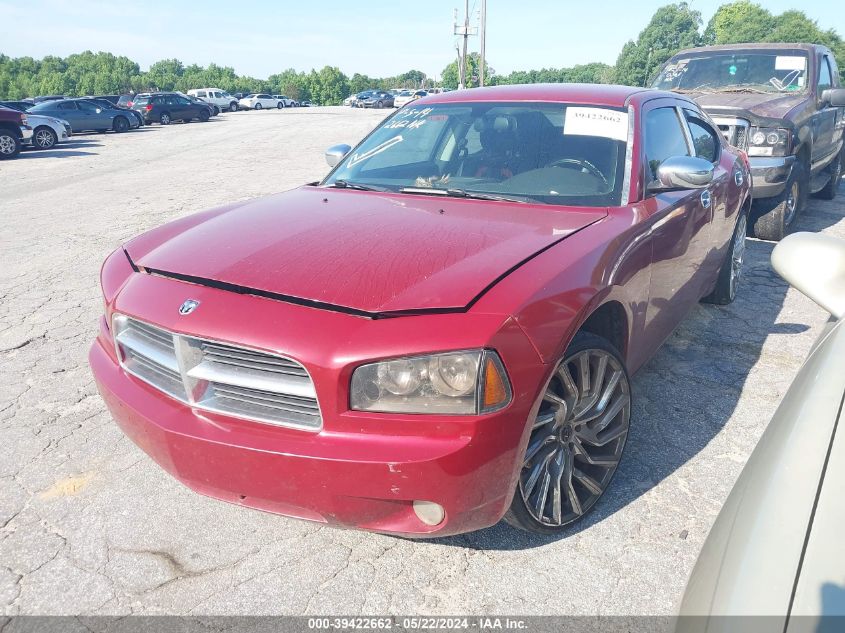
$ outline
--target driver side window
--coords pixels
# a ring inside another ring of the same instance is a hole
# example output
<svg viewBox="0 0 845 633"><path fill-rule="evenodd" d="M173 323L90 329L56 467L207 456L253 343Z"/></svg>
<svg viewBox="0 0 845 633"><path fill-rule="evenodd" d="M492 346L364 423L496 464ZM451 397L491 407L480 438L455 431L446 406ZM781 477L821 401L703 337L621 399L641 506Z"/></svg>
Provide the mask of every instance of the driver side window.
<svg viewBox="0 0 845 633"><path fill-rule="evenodd" d="M825 56L820 59L820 66L817 85L818 94L820 95L822 91L826 90L832 87L832 81L831 74L828 62L828 58Z"/></svg>
<svg viewBox="0 0 845 633"><path fill-rule="evenodd" d="M650 111L645 115L644 132L644 145L650 180L655 180L657 176L657 169L666 159L676 156L689 156L690 154L686 139L676 107L661 107Z"/></svg>

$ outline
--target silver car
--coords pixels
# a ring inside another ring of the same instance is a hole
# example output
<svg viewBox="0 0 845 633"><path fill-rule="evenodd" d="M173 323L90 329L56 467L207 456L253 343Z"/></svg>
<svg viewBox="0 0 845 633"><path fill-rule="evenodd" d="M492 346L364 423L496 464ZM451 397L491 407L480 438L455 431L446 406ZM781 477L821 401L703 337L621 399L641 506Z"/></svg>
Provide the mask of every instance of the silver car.
<svg viewBox="0 0 845 633"><path fill-rule="evenodd" d="M787 237L773 249L772 265L784 279L831 314L831 318L793 382L746 465L713 526L689 580L680 610L677 630L712 633L732 631L776 631L780 633L845 630L845 594L845 346L845 241L821 234L799 233ZM733 616L762 616L766 618L738 618Z"/></svg>

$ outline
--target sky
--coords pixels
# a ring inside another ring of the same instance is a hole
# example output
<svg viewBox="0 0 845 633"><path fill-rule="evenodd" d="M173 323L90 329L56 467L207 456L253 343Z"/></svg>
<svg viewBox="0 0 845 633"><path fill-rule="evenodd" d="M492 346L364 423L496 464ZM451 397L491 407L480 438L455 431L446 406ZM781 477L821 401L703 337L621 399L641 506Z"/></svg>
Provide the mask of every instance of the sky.
<svg viewBox="0 0 845 633"><path fill-rule="evenodd" d="M55 55L64 56L85 50L106 51L131 58L144 69L157 60L176 57L186 64L233 66L237 73L262 78L291 67L302 72L332 64L351 76L355 71L375 77L392 76L415 68L435 77L457 56L452 31L455 7L463 17L462 0L428 0L424 3L395 0L205 0L199 3L158 0L0 0L0 52L13 57ZM636 38L656 9L670 0L599 0L595 2L487 0L487 61L499 73L547 67L564 67L596 61L613 64L625 41ZM760 0L773 14L798 7L823 28L833 28L845 36L845 11L833 10L833 0ZM701 12L705 23L725 0L693 0L688 4ZM482 0L470 0L471 13L476 20ZM470 37L469 50L479 50L478 37Z"/></svg>

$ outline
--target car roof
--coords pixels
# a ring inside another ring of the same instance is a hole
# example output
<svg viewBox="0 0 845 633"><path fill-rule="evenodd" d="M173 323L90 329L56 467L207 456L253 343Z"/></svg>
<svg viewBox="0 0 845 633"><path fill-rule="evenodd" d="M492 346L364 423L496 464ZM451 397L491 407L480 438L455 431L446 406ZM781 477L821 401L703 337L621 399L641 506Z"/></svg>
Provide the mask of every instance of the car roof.
<svg viewBox="0 0 845 633"><path fill-rule="evenodd" d="M676 53L673 57L683 56L706 52L732 51L745 50L803 50L808 52L819 51L829 51L829 49L823 45L802 43L741 43L735 44L716 45L684 49Z"/></svg>
<svg viewBox="0 0 845 633"><path fill-rule="evenodd" d="M537 84L509 85L461 90L428 95L416 102L420 104L501 101L528 101L578 103L616 107L625 107L632 97L641 93L678 99L678 94L646 88L616 85L560 83L562 84Z"/></svg>

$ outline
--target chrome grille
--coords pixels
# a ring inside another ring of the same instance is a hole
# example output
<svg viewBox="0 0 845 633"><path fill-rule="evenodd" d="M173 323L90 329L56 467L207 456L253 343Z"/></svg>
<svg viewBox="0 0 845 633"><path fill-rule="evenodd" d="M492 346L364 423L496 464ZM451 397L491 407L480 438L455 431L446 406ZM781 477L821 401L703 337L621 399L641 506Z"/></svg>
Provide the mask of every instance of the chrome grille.
<svg viewBox="0 0 845 633"><path fill-rule="evenodd" d="M719 129L730 144L742 150L746 150L748 145L748 139L749 121L743 119L731 117L712 117Z"/></svg>
<svg viewBox="0 0 845 633"><path fill-rule="evenodd" d="M125 370L171 396L193 407L277 425L317 430L323 425L313 383L306 369L297 361L281 356L217 341L177 334L123 315L115 315L113 322L114 337L120 363Z"/></svg>

